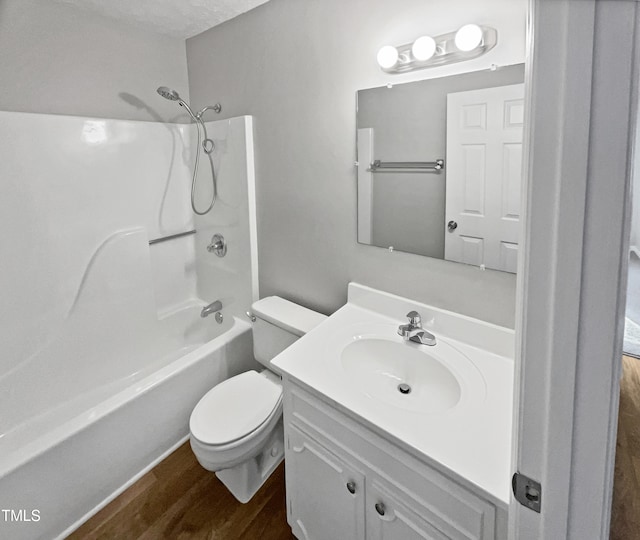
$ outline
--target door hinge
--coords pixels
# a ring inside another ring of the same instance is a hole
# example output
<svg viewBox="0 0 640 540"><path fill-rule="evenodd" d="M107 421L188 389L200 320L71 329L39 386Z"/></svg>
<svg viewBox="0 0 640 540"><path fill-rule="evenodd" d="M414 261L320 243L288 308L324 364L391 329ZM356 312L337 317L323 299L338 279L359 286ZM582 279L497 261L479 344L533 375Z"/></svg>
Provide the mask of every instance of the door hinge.
<svg viewBox="0 0 640 540"><path fill-rule="evenodd" d="M512 481L512 487L515 498L521 504L538 513L541 513L541 484L538 482L520 473L516 472L513 476Z"/></svg>

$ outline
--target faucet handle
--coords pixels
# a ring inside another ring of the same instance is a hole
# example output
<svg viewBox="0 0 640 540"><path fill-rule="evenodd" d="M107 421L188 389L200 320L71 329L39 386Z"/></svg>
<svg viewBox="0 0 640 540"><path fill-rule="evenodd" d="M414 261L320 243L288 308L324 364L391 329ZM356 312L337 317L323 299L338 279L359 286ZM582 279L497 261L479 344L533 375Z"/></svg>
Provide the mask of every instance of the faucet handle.
<svg viewBox="0 0 640 540"><path fill-rule="evenodd" d="M419 313L415 311L411 311L405 316L409 318L409 324L410 324L415 327L420 327L421 325L421 317Z"/></svg>

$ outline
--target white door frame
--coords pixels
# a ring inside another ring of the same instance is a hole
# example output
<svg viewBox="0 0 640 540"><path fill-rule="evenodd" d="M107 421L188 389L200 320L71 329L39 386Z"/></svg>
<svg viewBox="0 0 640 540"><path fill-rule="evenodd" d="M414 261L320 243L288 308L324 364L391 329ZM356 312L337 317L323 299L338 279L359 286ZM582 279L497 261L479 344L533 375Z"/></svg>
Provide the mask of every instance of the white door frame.
<svg viewBox="0 0 640 540"><path fill-rule="evenodd" d="M630 218L629 192L634 121L636 114L638 69L633 65L640 57L634 29L640 28L635 0L530 0L530 25L526 79L527 107L524 166L526 187L525 230L518 272L518 343L516 369L514 469L542 483L542 513L536 513L512 500L509 535L510 539L608 539L617 425L621 346L623 329Z"/></svg>

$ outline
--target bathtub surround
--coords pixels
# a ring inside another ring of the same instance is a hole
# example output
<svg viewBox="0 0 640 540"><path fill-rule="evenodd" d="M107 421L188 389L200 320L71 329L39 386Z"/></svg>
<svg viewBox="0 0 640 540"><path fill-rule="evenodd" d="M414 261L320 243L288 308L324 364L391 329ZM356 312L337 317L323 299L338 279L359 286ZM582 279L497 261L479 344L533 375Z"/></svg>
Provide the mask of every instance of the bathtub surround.
<svg viewBox="0 0 640 540"><path fill-rule="evenodd" d="M0 79L5 83L0 94L0 110L11 111L78 115L117 119L189 122L188 117L169 103L158 99L154 89L163 81L170 81L187 100L189 96L184 39L163 35L59 2L35 0L1 0L0 5Z"/></svg>
<svg viewBox="0 0 640 540"><path fill-rule="evenodd" d="M196 229L195 244L196 253L203 255L195 258L196 268L196 296L207 301L221 300L225 309L225 313L247 320L245 314L252 302L259 298L258 279L258 257L253 130L253 119L249 117L238 119L205 122L209 136L216 144L216 150L210 155L203 154L197 183L198 187L196 205L201 209L210 199L212 183L210 178L211 170L207 161L212 158L217 177L218 195L214 210L202 216L193 215L193 221ZM214 234L222 234L227 245L227 251L224 257L220 258L206 250ZM195 125L191 132L191 145L196 143Z"/></svg>
<svg viewBox="0 0 640 540"><path fill-rule="evenodd" d="M197 109L214 97L226 105L221 115L253 114L255 121L261 295L280 295L327 314L344 305L346 285L350 280L513 328L515 307L515 276L505 274L357 244L355 107L356 91L361 89L488 68L491 64L508 65L524 62L526 1L496 0L490 3L404 0L399 4L383 0L319 1L274 0L186 41L191 99ZM437 34L457 28L470 20L498 29L498 45L482 57L467 62L401 75L384 74L375 60L376 51L387 43L404 43L422 34Z"/></svg>
<svg viewBox="0 0 640 540"><path fill-rule="evenodd" d="M243 314L257 296L256 261L253 185L252 123L249 117L206 123L217 150L212 154L218 174L220 212L195 224L189 205L191 149L195 141L195 126L8 112L0 112L0 176L3 180L3 196L0 200L0 227L7 232L0 246L0 260L11 262L2 267L0 319L0 444L0 508L39 508L42 516L38 523L6 523L1 530L13 538L54 537L92 513L136 476L187 438L189 416L198 399L217 382L253 367L250 327ZM206 252L212 233L223 232L230 248L224 259ZM201 307L219 298L223 304L224 322L199 317ZM148 241L195 228L198 233L151 245ZM198 280L199 271L219 280ZM200 185L211 185L202 177Z"/></svg>

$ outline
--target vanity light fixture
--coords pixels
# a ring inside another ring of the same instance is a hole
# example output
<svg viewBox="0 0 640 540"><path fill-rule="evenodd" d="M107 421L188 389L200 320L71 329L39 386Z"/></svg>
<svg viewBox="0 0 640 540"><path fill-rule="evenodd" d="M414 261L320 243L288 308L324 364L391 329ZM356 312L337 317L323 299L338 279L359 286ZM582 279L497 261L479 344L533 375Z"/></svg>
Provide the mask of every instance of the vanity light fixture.
<svg viewBox="0 0 640 540"><path fill-rule="evenodd" d="M418 38L413 42L396 47L389 45L384 46L378 51L377 60L382 70L388 73L400 73L458 62L475 58L484 54L497 45L497 32L494 28L473 24L466 24L456 31L432 37L424 35Z"/></svg>
<svg viewBox="0 0 640 540"><path fill-rule="evenodd" d="M468 24L463 26L456 32L454 40L455 45L460 51L467 52L471 51L480 45L482 41L483 35L482 29L478 25L472 24Z"/></svg>
<svg viewBox="0 0 640 540"><path fill-rule="evenodd" d="M378 52L377 57L377 61L380 66L384 69L390 69L394 67L397 63L399 58L399 54L397 49L392 46L383 46Z"/></svg>
<svg viewBox="0 0 640 540"><path fill-rule="evenodd" d="M432 37L428 36L422 36L415 40L412 46L411 52L414 58L419 61L425 61L430 59L436 52L437 46L435 41Z"/></svg>

